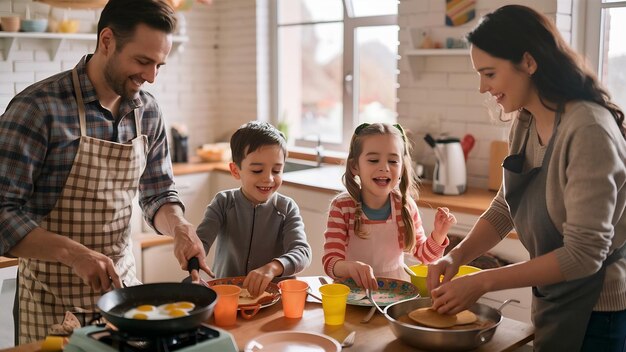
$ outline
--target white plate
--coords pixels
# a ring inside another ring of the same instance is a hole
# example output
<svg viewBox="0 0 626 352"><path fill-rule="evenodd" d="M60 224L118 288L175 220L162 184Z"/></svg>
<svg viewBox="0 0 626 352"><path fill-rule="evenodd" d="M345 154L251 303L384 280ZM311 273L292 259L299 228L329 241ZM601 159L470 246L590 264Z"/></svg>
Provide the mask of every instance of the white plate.
<svg viewBox="0 0 626 352"><path fill-rule="evenodd" d="M311 332L291 331L281 331L263 334L257 337L248 342L243 350L246 352L266 351L277 352L337 352L341 351L341 346L337 341L325 335Z"/></svg>

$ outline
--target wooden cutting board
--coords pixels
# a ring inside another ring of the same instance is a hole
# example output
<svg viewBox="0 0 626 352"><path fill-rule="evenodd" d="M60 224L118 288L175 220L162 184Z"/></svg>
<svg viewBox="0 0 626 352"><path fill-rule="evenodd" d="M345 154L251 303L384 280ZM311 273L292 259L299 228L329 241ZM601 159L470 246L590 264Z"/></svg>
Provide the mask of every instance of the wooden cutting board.
<svg viewBox="0 0 626 352"><path fill-rule="evenodd" d="M502 169L501 165L503 160L508 154L508 143L505 141L492 141L490 148L489 166L488 179L488 189L497 191L500 187L502 180Z"/></svg>

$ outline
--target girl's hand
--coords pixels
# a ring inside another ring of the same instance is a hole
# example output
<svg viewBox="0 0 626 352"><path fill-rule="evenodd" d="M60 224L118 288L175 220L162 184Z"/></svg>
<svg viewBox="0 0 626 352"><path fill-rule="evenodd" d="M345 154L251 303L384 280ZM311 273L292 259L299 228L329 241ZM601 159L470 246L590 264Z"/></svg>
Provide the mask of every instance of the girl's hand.
<svg viewBox="0 0 626 352"><path fill-rule="evenodd" d="M481 296L487 292L482 286L479 273L475 273L456 278L449 282L445 283L431 291L432 304L432 308L441 314L455 314L467 309L477 301Z"/></svg>
<svg viewBox="0 0 626 352"><path fill-rule="evenodd" d="M452 226L457 223L455 216L451 213L450 213L448 208L444 207L439 207L435 215L434 228L432 234L439 243L443 243L445 237Z"/></svg>
<svg viewBox="0 0 626 352"><path fill-rule="evenodd" d="M345 264L348 271L349 277L351 277L359 287L363 287L364 289L375 290L379 287L378 286L376 280L373 273L373 269L367 264L357 261L346 261Z"/></svg>

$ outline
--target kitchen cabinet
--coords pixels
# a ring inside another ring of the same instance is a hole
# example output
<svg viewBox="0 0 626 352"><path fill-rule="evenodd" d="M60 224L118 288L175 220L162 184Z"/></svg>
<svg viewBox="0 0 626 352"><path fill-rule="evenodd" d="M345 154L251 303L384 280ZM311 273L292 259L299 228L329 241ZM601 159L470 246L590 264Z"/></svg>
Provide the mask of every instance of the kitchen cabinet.
<svg viewBox="0 0 626 352"><path fill-rule="evenodd" d="M48 47L51 60L56 60L57 55L63 43L68 40L90 41L95 43L97 37L95 33L74 33L70 34L66 33L55 33L21 32L0 32L0 39L3 43L2 47L4 60L7 61L10 57L13 50L18 46L18 42L22 40L36 40L43 39L48 41ZM184 36L174 36L172 40L172 52L177 52L179 45L188 41L188 37Z"/></svg>
<svg viewBox="0 0 626 352"><path fill-rule="evenodd" d="M6 267L0 268L0 326L3 326L0 330L0 349L14 346L14 328L12 312L16 289L16 284L17 266Z"/></svg>
<svg viewBox="0 0 626 352"><path fill-rule="evenodd" d="M137 270L141 280L145 283L156 282L179 282L188 274L181 270L178 262L174 255L174 247L173 243L168 243L142 248L141 240L142 234L151 233L155 231L147 224L142 221L141 234L135 234L134 252L137 263ZM180 198L185 206L185 217L189 221L196 227L200 224L204 216L204 212L206 207L212 198L211 189L211 177L212 173L206 172L197 173L182 175L175 175L174 179ZM214 257L214 248L207 255L207 263L211 264Z"/></svg>
<svg viewBox="0 0 626 352"><path fill-rule="evenodd" d="M293 199L298 205L305 227L308 242L312 250L312 258L311 265L301 273L298 273L299 276L310 276L321 275L324 273L322 263L324 236L328 219L328 211L331 201L338 192L332 191L326 191L320 192L294 186L282 186L279 192Z"/></svg>

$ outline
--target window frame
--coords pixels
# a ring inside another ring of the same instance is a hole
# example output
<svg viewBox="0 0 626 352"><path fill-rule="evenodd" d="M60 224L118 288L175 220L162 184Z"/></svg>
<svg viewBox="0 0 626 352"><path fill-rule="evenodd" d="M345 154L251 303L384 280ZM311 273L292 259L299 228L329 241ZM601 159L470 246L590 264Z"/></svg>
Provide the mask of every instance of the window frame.
<svg viewBox="0 0 626 352"><path fill-rule="evenodd" d="M353 17L354 13L351 0L341 0L343 5L343 19L334 21L313 21L282 25L278 25L278 0L270 0L270 50L271 54L270 65L270 121L276 125L279 121L280 114L279 109L280 103L278 75L280 71L278 59L278 31L279 27L299 25L310 25L332 23L343 23L343 52L342 75L343 79L342 94L342 111L343 115L342 126L342 143L321 142L325 149L336 151L346 151L355 126L358 121L358 108L356 112L354 107L358 107L358 97L359 77L353 73L359 67L357 62L355 42L356 31L358 28L393 25L399 26L397 14L391 15ZM313 148L317 146L317 141L302 139L295 139L295 147Z"/></svg>
<svg viewBox="0 0 626 352"><path fill-rule="evenodd" d="M583 49L590 66L595 72L599 79L602 79L603 65L602 54L604 51L604 44L602 28L605 28L605 19L602 13L604 9L615 8L626 8L626 1L620 1L604 3L600 0L585 0L586 4L584 8L584 42Z"/></svg>

